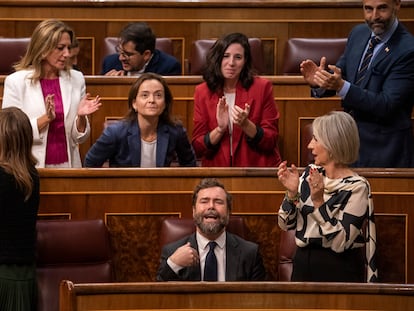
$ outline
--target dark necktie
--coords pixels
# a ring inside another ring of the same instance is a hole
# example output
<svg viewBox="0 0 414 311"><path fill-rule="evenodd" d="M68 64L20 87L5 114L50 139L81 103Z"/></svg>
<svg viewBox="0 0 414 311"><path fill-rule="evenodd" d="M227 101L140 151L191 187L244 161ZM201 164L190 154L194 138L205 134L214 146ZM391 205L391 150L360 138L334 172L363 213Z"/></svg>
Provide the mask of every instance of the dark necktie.
<svg viewBox="0 0 414 311"><path fill-rule="evenodd" d="M376 36L372 36L370 40L368 49L366 51L361 64L359 71L358 71L356 80L355 84L359 84L364 78L369 65L372 58L375 46L382 40L378 37Z"/></svg>
<svg viewBox="0 0 414 311"><path fill-rule="evenodd" d="M217 244L216 242L212 241L208 242L209 247L210 247L205 260L204 277L204 281L217 281L217 259L214 252L214 249Z"/></svg>

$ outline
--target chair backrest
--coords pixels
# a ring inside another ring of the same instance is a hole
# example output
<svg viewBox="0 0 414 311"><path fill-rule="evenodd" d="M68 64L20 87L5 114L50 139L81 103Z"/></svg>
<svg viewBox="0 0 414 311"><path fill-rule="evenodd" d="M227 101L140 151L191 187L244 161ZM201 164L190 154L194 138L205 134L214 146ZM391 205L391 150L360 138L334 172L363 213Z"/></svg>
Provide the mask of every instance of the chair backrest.
<svg viewBox="0 0 414 311"><path fill-rule="evenodd" d="M0 49L1 53L0 62L0 75L7 75L14 72L13 65L21 59L24 55L26 51L28 45L30 41L30 38L0 38Z"/></svg>
<svg viewBox="0 0 414 311"><path fill-rule="evenodd" d="M108 55L116 53L116 47L119 43L119 37L105 37L104 39L104 43L102 51L102 60ZM169 38L156 38L156 49L160 50L164 52L173 56L174 56L173 51L173 44L171 39Z"/></svg>
<svg viewBox="0 0 414 311"><path fill-rule="evenodd" d="M295 230L291 230L285 231L281 230L280 233L279 256L278 263L278 281L291 281L291 279L293 268L293 259L296 252L297 247L295 241Z"/></svg>
<svg viewBox="0 0 414 311"><path fill-rule="evenodd" d="M70 280L77 283L90 283L111 282L114 280L113 275L113 267L110 247L109 234L107 228L102 220L38 220L37 225L37 269L39 293L39 311L57 311L59 308L59 285L62 280Z"/></svg>
<svg viewBox="0 0 414 311"><path fill-rule="evenodd" d="M195 232L195 227L194 220L189 218L167 218L162 221L160 235L160 240L159 240L161 249L165 245L172 242L176 241L194 232ZM230 216L229 223L226 230L243 238L248 239L249 232L241 216Z"/></svg>
<svg viewBox="0 0 414 311"><path fill-rule="evenodd" d="M217 41L214 39L201 39L193 42L192 47L189 63L189 75L198 75L202 74L202 70L206 62L206 56L208 52L213 45ZM263 50L262 43L260 38L249 38L250 49L252 56L252 63L253 67L257 72L259 74L263 73L265 70Z"/></svg>
<svg viewBox="0 0 414 311"><path fill-rule="evenodd" d="M287 41L284 49L283 68L282 70L284 75L300 75L300 64L303 60L310 59L319 64L321 57L324 56L327 58L327 64L335 64L343 53L345 49L347 38L292 38Z"/></svg>

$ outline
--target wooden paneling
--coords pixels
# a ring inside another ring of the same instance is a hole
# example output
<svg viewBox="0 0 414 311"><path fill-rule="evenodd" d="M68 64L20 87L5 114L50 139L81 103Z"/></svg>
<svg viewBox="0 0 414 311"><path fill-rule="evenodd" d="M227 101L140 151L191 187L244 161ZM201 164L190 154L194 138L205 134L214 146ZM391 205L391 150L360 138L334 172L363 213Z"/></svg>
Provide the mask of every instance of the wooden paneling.
<svg viewBox="0 0 414 311"><path fill-rule="evenodd" d="M313 283L263 283L257 282L249 283L221 282L201 282L135 283L95 284L74 284L69 281L61 283L60 292L60 311L113 310L124 311L128 310L145 311L153 310L174 311L182 310L205 311L210 310L247 311L257 311L270 310L274 311L291 310L301 311L332 310L356 310L360 311L367 310L400 311L411 310L414 303L414 287L409 285L363 284Z"/></svg>
<svg viewBox="0 0 414 311"><path fill-rule="evenodd" d="M271 280L278 280L277 271L280 230L277 224L277 212L285 192L276 177L276 169L263 168L237 169L225 168L221 169L197 168L161 168L157 169L40 169L41 179L41 206L39 212L42 218L53 218L67 216L72 219L104 219L109 229L113 248L116 280L121 282L154 281L160 255L159 234L161 222L166 217L192 217L191 200L193 189L200 179L209 176L218 177L233 196L233 214L242 215L250 232L249 239L258 243L264 259L265 266ZM414 262L414 246L411 242L414 238L414 169L358 169L357 172L369 179L372 189L377 223L379 281L389 283L414 283L414 267L408 263Z"/></svg>
<svg viewBox="0 0 414 311"><path fill-rule="evenodd" d="M269 71L265 73L272 75L281 73L284 48L287 38L298 37L346 37L353 26L364 21L360 0L322 0L318 1L298 0L275 0L241 1L235 0L213 1L204 0L194 1L176 1L172 0L156 1L115 1L74 1L28 0L0 1L0 36L13 37L21 37L30 36L37 23L45 18L58 18L68 23L79 37L94 37L94 55L89 55L89 49L80 51L80 60L84 57L88 59L87 67L82 68L86 74L98 74L100 69L103 38L109 36L118 36L120 31L130 21L147 21L158 37L183 37L185 42L184 50L184 59L188 59L191 52L191 43L196 39L216 38L227 32L242 32L251 37L258 37L265 41L265 56ZM399 18L414 33L414 0L403 0ZM270 50L268 43L275 39L276 46ZM94 61L94 65L89 64L90 56Z"/></svg>

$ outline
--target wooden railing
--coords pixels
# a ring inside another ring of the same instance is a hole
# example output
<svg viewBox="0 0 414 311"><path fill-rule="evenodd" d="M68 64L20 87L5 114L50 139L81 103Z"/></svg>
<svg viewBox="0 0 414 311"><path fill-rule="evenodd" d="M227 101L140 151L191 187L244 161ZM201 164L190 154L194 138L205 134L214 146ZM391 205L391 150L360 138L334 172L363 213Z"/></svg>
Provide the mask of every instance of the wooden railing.
<svg viewBox="0 0 414 311"><path fill-rule="evenodd" d="M410 285L330 283L235 283L172 282L164 283L126 283L104 284L74 284L69 281L61 282L60 293L60 311L113 310L137 310L177 311L182 310L204 311L211 310L247 311L270 310L274 311L291 310L311 311L322 310L338 310L342 311L359 310L403 311L411 310L414 303L414 286Z"/></svg>

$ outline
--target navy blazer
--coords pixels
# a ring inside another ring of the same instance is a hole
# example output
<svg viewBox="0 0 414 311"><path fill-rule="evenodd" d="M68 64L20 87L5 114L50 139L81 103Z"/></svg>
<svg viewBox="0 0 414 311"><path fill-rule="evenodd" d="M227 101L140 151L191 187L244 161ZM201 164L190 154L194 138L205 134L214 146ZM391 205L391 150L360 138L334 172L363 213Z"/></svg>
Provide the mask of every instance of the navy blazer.
<svg viewBox="0 0 414 311"><path fill-rule="evenodd" d="M232 233L226 232L226 272L225 281L262 281L266 279L266 274L261 255L258 250L258 244L248 241ZM177 276L167 263L167 259L174 253L177 248L189 242L194 249L198 250L196 238L196 234L194 233L178 241L173 242L163 247L160 261L160 265L156 277L157 281L201 281L201 272L200 265L182 268Z"/></svg>
<svg viewBox="0 0 414 311"><path fill-rule="evenodd" d="M101 167L109 159L109 167L140 167L141 153L141 145L140 132L137 121L128 121L122 120L109 125L95 143L91 147L88 151L85 160L85 167ZM169 167L172 161L177 158L179 165L191 167L196 165L196 161L195 154L188 138L185 128L180 125L173 126L164 124L159 124L157 131L156 162L156 167Z"/></svg>
<svg viewBox="0 0 414 311"><path fill-rule="evenodd" d="M144 72L150 72L155 73L166 76L173 75L181 75L182 71L180 62L174 57L162 51L155 49L153 55L153 56L146 68ZM107 56L104 58L102 66L101 74L105 74L113 69L119 70L123 70L122 64L119 59L119 55L116 53Z"/></svg>
<svg viewBox="0 0 414 311"><path fill-rule="evenodd" d="M344 110L350 112L356 120L359 130L361 145L359 159L355 165L361 167L414 167L414 141L411 117L414 100L414 38L400 22L398 27L389 40L374 57L365 77L360 86L354 84L361 58L371 34L371 29L365 24L358 25L350 33L344 53L336 65L341 68L343 78L351 83L350 89L342 102Z"/></svg>

